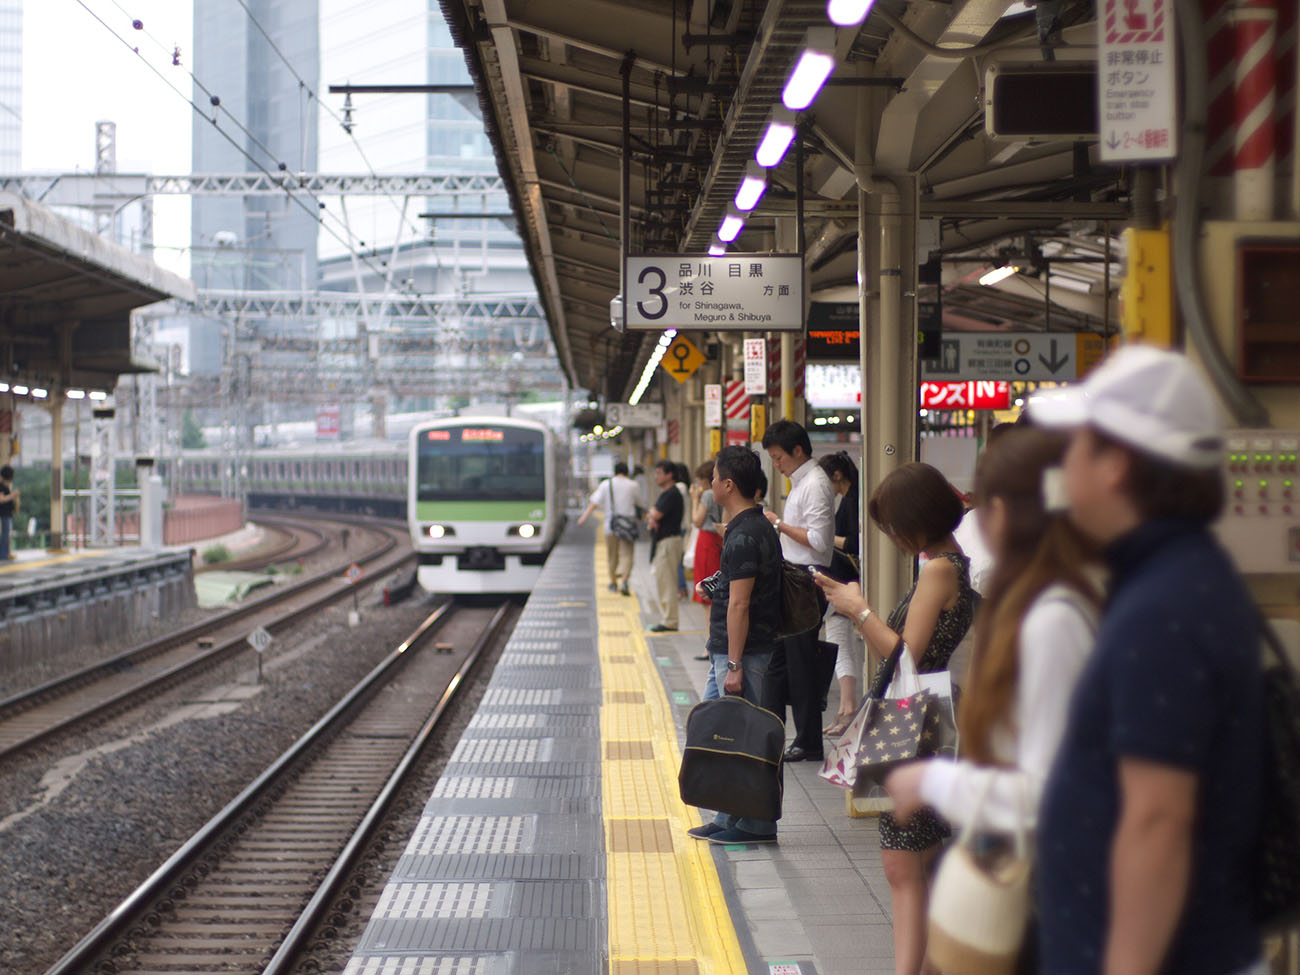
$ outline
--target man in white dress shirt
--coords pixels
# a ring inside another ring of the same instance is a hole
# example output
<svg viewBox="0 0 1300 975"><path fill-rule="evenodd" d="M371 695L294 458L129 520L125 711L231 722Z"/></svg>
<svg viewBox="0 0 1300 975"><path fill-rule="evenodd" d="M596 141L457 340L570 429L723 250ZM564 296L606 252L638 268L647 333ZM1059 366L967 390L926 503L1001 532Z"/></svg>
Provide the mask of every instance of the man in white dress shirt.
<svg viewBox="0 0 1300 975"><path fill-rule="evenodd" d="M830 566L834 540L834 490L827 475L812 459L811 442L805 429L799 423L780 419L768 428L762 441L776 469L791 480L792 486L781 518L770 510L764 512L777 531L785 561L801 566L815 566L825 572ZM784 656L787 693L796 729L795 739L784 755L786 761L823 761L822 714L827 688L817 675L818 633L814 630L785 640L774 656L773 669L780 673L779 657ZM775 709L783 716L785 700L781 700Z"/></svg>

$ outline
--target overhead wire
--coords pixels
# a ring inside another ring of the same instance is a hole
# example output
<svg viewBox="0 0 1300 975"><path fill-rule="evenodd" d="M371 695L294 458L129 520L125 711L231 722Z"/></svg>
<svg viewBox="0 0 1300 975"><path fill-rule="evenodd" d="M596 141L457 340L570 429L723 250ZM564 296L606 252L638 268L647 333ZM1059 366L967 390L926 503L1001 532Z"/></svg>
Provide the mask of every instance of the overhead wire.
<svg viewBox="0 0 1300 975"><path fill-rule="evenodd" d="M328 105L302 76L260 22L245 0L235 0L245 12L253 25L288 69L308 96L309 101L314 101L335 121L352 142L364 164L372 176L378 179L379 175L349 125ZM418 237L423 233L419 225L405 216L395 195L390 192L385 194L398 212L400 218Z"/></svg>
<svg viewBox="0 0 1300 975"><path fill-rule="evenodd" d="M143 62L163 83L191 106L195 113L212 124L215 130L262 173L272 180L277 180L277 176L269 170L242 145L217 123L217 115L209 117L203 108L169 79L126 38L121 35L83 0L74 0L79 5L125 47ZM327 224L321 215L322 211L329 213L325 205L312 191L299 187L296 193L292 187L281 184L286 196L316 221L319 226L342 244L352 257L362 262L383 279L387 269L377 266L332 227ZM197 85L216 100L212 107L221 107L217 97L211 93L187 67L186 72ZM225 114L245 133L256 141L255 136L226 108ZM311 198L318 206L315 211L300 198L299 193ZM146 33L154 43L167 50L166 46ZM344 230L349 239L355 235L344 224ZM116 0L112 0L119 10L123 10ZM282 173L288 168L281 161ZM274 159L276 155L261 147Z"/></svg>

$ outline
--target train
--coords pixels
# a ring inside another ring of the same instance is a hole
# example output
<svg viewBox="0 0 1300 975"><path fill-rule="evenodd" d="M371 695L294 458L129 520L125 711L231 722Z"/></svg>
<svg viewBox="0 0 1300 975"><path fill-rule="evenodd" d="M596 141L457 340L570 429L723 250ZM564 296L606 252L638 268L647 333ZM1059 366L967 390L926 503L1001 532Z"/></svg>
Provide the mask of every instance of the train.
<svg viewBox="0 0 1300 975"><path fill-rule="evenodd" d="M402 443L379 440L254 450L238 460L215 448L187 449L176 459L163 464L161 472L168 489L181 494L222 494L223 480L228 484L232 481L236 462L242 467L242 481L249 509L271 509L291 511L298 508L367 515L398 520L406 518L407 454Z"/></svg>
<svg viewBox="0 0 1300 975"><path fill-rule="evenodd" d="M419 562L419 585L430 591L448 593L502 593L531 591L565 522L563 481L568 467L562 445L548 425L529 419L497 416L461 417L430 421L413 427L409 436L408 468L410 472L407 518Z"/></svg>
<svg viewBox="0 0 1300 975"><path fill-rule="evenodd" d="M230 483L239 463L249 510L308 510L359 514L407 521L419 559L418 576L421 586L432 592L453 594L529 592L564 525L568 468L567 448L547 424L527 418L495 416L460 416L413 424L406 443L379 440L258 449L237 460L213 448L194 449L164 463L160 471L170 491L182 494L221 494L223 482Z"/></svg>

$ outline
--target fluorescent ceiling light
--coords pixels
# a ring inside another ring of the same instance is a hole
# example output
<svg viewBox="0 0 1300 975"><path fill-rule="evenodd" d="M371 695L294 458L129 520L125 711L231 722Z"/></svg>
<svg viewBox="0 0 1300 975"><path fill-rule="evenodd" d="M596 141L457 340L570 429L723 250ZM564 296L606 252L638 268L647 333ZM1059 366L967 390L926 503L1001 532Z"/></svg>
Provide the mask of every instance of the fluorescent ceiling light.
<svg viewBox="0 0 1300 975"><path fill-rule="evenodd" d="M803 111L813 102L835 67L834 42L834 28L814 27L805 32L805 47L788 78L782 93L782 104L792 111Z"/></svg>
<svg viewBox="0 0 1300 975"><path fill-rule="evenodd" d="M67 398L77 400L84 399L86 396L86 391L79 389L68 389L66 393Z"/></svg>
<svg viewBox="0 0 1300 975"><path fill-rule="evenodd" d="M0 393L8 392L10 388L8 383L0 382Z"/></svg>
<svg viewBox="0 0 1300 975"><path fill-rule="evenodd" d="M827 8L827 16L836 26L847 27L856 26L863 23L875 0L829 0Z"/></svg>
<svg viewBox="0 0 1300 975"><path fill-rule="evenodd" d="M771 168L779 165L795 136L795 126L793 112L778 106L770 114L768 124L756 152L756 161L765 168Z"/></svg>
<svg viewBox="0 0 1300 975"><path fill-rule="evenodd" d="M16 384L11 387L14 394L21 395L26 395L29 391L29 387L20 384Z"/></svg>
<svg viewBox="0 0 1300 975"><path fill-rule="evenodd" d="M984 273L978 280L980 285L991 286L1018 273L1020 269L1019 266L1008 264Z"/></svg>
<svg viewBox="0 0 1300 975"><path fill-rule="evenodd" d="M1047 279L1052 287L1058 287L1084 294L1091 294L1091 286L1089 282L1077 278L1055 274L1050 274Z"/></svg>
<svg viewBox="0 0 1300 975"><path fill-rule="evenodd" d="M91 400L102 401L107 399L107 393L103 391L91 391L88 395Z"/></svg>
<svg viewBox="0 0 1300 975"><path fill-rule="evenodd" d="M724 256L727 252L727 245L715 239L708 249L708 253L713 256Z"/></svg>
<svg viewBox="0 0 1300 975"><path fill-rule="evenodd" d="M757 205L767 187L767 175L764 169L755 163L751 163L746 166L746 171L734 199L736 209L745 212L752 211Z"/></svg>
<svg viewBox="0 0 1300 975"><path fill-rule="evenodd" d="M48 396L48 390L39 387L31 389L31 393L34 398L43 399Z"/></svg>
<svg viewBox="0 0 1300 975"><path fill-rule="evenodd" d="M722 222L717 232L717 236L720 240L728 243L734 241L739 234L744 225L744 218L738 214L729 212Z"/></svg>

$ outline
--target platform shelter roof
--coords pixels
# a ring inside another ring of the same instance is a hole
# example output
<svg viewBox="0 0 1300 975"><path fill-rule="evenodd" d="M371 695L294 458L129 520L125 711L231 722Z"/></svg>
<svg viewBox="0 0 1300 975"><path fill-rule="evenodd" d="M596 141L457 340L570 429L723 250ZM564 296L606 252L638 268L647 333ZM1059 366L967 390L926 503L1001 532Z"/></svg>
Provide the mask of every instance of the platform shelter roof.
<svg viewBox="0 0 1300 975"><path fill-rule="evenodd" d="M628 198L633 252L698 253L707 249L745 173L793 65L808 43L808 29L831 27L824 0L439 0L457 43L463 47L564 369L575 386L617 400L626 398L658 337L644 333L617 334L610 326L610 300L619 294L624 100L626 92L632 170ZM805 257L812 297L856 300L857 186L872 178L902 175L915 180L918 215L936 219L939 233L921 252L996 259L1023 243L1065 257L1077 247L1089 256L1105 253L1109 220L1123 220L1129 202L1117 170L1099 168L1095 140L1007 141L985 133L982 72L992 56L1044 62L1044 35L1055 59L1094 59L1095 7L1089 0L1056 0L1030 7L1005 0L877 0L861 25L834 31L835 73L815 103L802 114ZM945 328L1036 328L1046 316L1034 282L1010 282L1003 301L985 307L971 273L976 262L944 264L944 286L951 294ZM776 221L795 214L798 162L789 151L734 247L752 253L794 248L776 236ZM1077 261L1078 288L1056 292L1054 327L1095 327L1103 317L1100 262ZM954 55L952 48L973 48L972 56Z"/></svg>
<svg viewBox="0 0 1300 975"><path fill-rule="evenodd" d="M134 309L166 299L196 300L193 283L41 206L12 194L0 194L0 379L22 381L52 389L74 387L112 389L119 375L150 371L154 366L132 355L130 313Z"/></svg>

